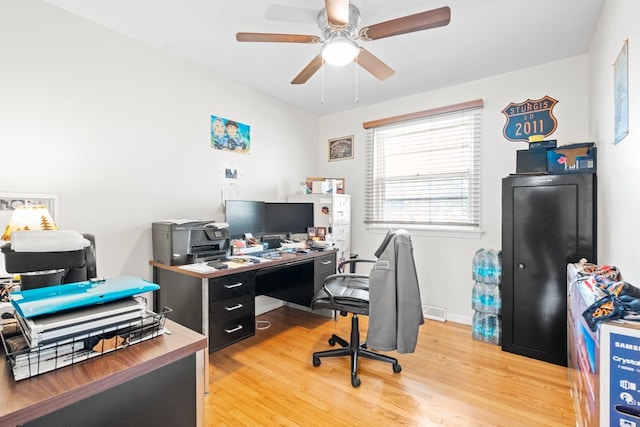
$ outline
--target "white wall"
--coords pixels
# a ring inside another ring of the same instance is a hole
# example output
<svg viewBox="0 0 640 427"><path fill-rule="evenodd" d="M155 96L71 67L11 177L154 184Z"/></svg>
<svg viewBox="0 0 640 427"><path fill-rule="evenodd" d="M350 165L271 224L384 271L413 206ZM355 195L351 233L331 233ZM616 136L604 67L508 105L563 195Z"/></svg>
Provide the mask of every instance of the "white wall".
<svg viewBox="0 0 640 427"><path fill-rule="evenodd" d="M241 174L238 181L240 198L278 201L297 191L305 177L317 174L317 163L307 153L317 145L318 122L316 117L221 77L205 69L180 61L102 28L38 0L0 0L0 192L57 193L60 198L60 228L92 233L96 236L99 275L106 277L133 275L150 278L151 271L147 261L152 258L150 229L151 221L169 218L198 218L223 220L219 171L222 164L233 163ZM214 150L209 146L210 115L218 115L251 125L251 155L245 155Z"/></svg>
<svg viewBox="0 0 640 427"><path fill-rule="evenodd" d="M480 238L416 233L414 238L423 303L448 308L448 319L470 324L471 260L477 247L501 248L501 178L515 171L515 151L527 145L505 141L501 133L506 119L500 111L509 103L550 95L559 101L553 112L560 122L553 136L562 144L594 140L599 148L599 261L618 264L629 281L639 274L634 262L633 240L639 227L634 218L639 203L632 188L638 177L632 163L639 148L635 142L633 114L639 101L633 91L638 52L632 36L640 31L631 27L639 7L633 0L608 0L590 56L581 56L368 107L326 117L317 118L212 73L132 41L38 0L0 0L0 52L2 76L0 83L0 192L56 193L60 195L60 227L96 234L100 274L107 277L128 274L151 277L147 262L151 255L150 223L156 219L194 217L222 219L219 170L222 164L233 163L241 171L240 196L249 199L282 200L299 189L298 182L309 175L345 177L347 192L353 195L353 248L362 258L371 256L382 234L368 230L363 226L364 146L362 122L481 98L485 100L483 135L483 234ZM613 130L612 65L625 38L630 38L631 134L616 147L611 144ZM252 125L252 152L250 156L214 151L209 146L209 117L212 113ZM355 160L327 162L327 139L355 134ZM309 150L316 150L319 161L308 155Z"/></svg>
<svg viewBox="0 0 640 427"><path fill-rule="evenodd" d="M590 133L599 145L598 162L599 198L598 221L598 262L619 266L625 280L640 287L640 264L638 260L638 239L640 235L638 184L640 180L640 169L637 164L640 159L640 125L638 113L640 109L640 28L637 23L640 12L640 3L635 0L608 0L603 10L598 29L592 43L589 60L590 82L589 117ZM629 135L614 146L614 81L613 66L626 38L629 40L628 49L629 69Z"/></svg>
<svg viewBox="0 0 640 427"><path fill-rule="evenodd" d="M558 120L558 129L547 139L557 139L560 145L588 141L587 99L588 79L588 57L584 55L439 90L326 117L320 118L319 150L321 176L346 177L346 192L352 195L352 249L362 257L371 257L382 236L381 232L369 230L363 225L365 150L364 146L365 134L362 122L459 103L480 98L484 100L482 147L482 237L429 234L417 231L412 234L423 303L447 309L447 319L463 323L470 323L473 312L471 308L471 292L473 285L471 277L471 264L474 253L479 248L501 248L501 179L511 173L515 173L516 150L528 148L526 143L508 142L501 133L507 118L500 112L511 102L522 102L528 99L538 99L548 95L559 101L553 111ZM355 134L355 159L336 162L327 162L327 139Z"/></svg>

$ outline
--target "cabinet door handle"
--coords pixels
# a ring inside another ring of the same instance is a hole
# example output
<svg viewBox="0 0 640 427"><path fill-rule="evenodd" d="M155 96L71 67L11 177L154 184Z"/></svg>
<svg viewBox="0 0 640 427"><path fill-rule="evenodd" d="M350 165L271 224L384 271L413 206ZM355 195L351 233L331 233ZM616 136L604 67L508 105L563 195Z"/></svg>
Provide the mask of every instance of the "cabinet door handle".
<svg viewBox="0 0 640 427"><path fill-rule="evenodd" d="M228 284L224 285L225 288L230 289L242 286L244 284L241 282L237 282L239 283L232 284Z"/></svg>
<svg viewBox="0 0 640 427"><path fill-rule="evenodd" d="M243 327L242 325L237 325L237 326L231 329L225 329L225 332L229 334L240 330L244 328Z"/></svg>
<svg viewBox="0 0 640 427"><path fill-rule="evenodd" d="M525 269L526 267L524 263L518 263L517 266L520 269Z"/></svg>
<svg viewBox="0 0 640 427"><path fill-rule="evenodd" d="M240 304L238 304L234 306L229 307L225 307L226 310L230 312L231 311L233 311L239 309L243 307L243 305L239 303Z"/></svg>
<svg viewBox="0 0 640 427"><path fill-rule="evenodd" d="M321 264L326 265L332 264L334 262L332 261L322 261Z"/></svg>

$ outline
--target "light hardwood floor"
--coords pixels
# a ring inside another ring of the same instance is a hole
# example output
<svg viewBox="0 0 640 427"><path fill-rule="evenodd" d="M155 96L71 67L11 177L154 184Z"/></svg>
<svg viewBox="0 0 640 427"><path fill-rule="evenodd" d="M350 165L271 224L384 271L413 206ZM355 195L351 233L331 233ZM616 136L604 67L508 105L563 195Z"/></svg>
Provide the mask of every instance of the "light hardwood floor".
<svg viewBox="0 0 640 427"><path fill-rule="evenodd" d="M320 367L312 366L312 351L331 348L327 341L332 332L349 339L350 318L340 317L337 322L309 313L289 308L281 308L258 317L271 322L271 328L257 331L255 336L210 355L210 392L205 398L205 418L207 426L270 425L297 426L391 426L398 425L421 426L575 426L575 416L569 392L566 368L501 351L501 347L472 340L470 326L428 320L421 328L416 352L412 354L389 353L399 359L403 372L394 375L390 364L366 359L361 360L359 374L363 384L358 388L351 387L348 358L323 359ZM366 334L366 318L361 318L361 333Z"/></svg>

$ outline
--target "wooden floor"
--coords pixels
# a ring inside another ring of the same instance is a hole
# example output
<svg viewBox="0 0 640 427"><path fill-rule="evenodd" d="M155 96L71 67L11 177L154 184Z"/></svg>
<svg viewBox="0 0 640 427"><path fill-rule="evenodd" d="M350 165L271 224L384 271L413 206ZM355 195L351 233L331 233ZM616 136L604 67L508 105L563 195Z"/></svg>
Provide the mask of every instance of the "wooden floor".
<svg viewBox="0 0 640 427"><path fill-rule="evenodd" d="M320 367L312 366L312 352L331 348L326 341L332 333L349 338L350 318L339 317L337 322L309 313L289 308L281 308L260 316L258 320L270 320L271 328L257 331L256 336L210 355L210 392L205 398L205 419L208 426L270 425L297 426L389 426L398 425L421 426L575 426L575 417L569 392L566 368L501 351L501 347L472 340L469 326L428 320L421 328L416 353L410 354L388 353L399 359L403 372L394 374L390 364L364 359L360 365L361 387L351 387L348 358L323 359ZM361 330L366 332L366 317L361 317Z"/></svg>

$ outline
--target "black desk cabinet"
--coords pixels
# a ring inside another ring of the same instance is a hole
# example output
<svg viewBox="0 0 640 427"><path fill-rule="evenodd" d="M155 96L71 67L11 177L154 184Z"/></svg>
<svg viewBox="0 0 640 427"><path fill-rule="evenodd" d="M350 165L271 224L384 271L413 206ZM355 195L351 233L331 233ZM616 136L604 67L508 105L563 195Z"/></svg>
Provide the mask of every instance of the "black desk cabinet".
<svg viewBox="0 0 640 427"><path fill-rule="evenodd" d="M209 279L209 345L210 351L215 351L251 336L255 335L255 304L254 271Z"/></svg>
<svg viewBox="0 0 640 427"><path fill-rule="evenodd" d="M513 176L502 179L502 257L503 267L502 290L502 350L565 366L567 365L567 303L566 272L567 264L585 258L590 262L596 262L596 174L569 174L565 175Z"/></svg>
<svg viewBox="0 0 640 427"><path fill-rule="evenodd" d="M316 257L311 263L309 259L292 261L287 264L264 268L256 271L256 286L257 294L264 295L279 299L306 307L310 306L313 295L321 288L324 278L336 272L336 253L330 253Z"/></svg>
<svg viewBox="0 0 640 427"><path fill-rule="evenodd" d="M154 307L157 311L166 306L173 310L167 314L168 318L193 330L207 335L209 339L209 352L214 352L251 336L255 335L255 295L265 295L308 308L314 294L322 285L324 277L336 272L336 250L302 255L284 254L281 260L249 265L245 267L204 274L186 271L174 266L168 266L151 261L154 282L160 284L160 289L154 293Z"/></svg>

